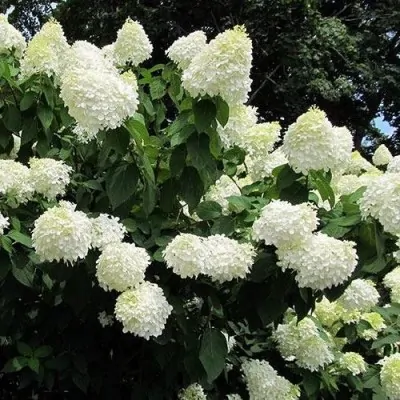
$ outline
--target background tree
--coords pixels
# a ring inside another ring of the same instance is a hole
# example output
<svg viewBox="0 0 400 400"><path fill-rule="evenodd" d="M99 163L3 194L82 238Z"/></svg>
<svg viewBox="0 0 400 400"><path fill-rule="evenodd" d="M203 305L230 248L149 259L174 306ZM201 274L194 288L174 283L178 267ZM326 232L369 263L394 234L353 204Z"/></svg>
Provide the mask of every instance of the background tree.
<svg viewBox="0 0 400 400"><path fill-rule="evenodd" d="M177 38L198 29L203 29L211 39L220 31L236 24L245 24L252 38L254 45L253 92L251 102L259 108L260 115L267 120L281 119L282 125L287 126L313 103L324 109L334 124L348 126L354 135L356 148L360 149L362 141L365 151L383 141L397 154L400 148L398 129L400 122L400 11L397 0L369 1L285 0L273 1L213 0L181 1L167 0L163 1L89 0L84 3L78 0L59 1L54 13L64 27L67 36L72 40L85 39L101 46L115 41L116 30L129 15L141 21L155 46L154 62L165 62L164 50ZM51 9L57 2L30 0L17 2L2 0L0 4L0 12L14 5L10 20L29 35L35 32L40 22L49 15ZM391 137L386 137L371 123L379 113L396 129Z"/></svg>

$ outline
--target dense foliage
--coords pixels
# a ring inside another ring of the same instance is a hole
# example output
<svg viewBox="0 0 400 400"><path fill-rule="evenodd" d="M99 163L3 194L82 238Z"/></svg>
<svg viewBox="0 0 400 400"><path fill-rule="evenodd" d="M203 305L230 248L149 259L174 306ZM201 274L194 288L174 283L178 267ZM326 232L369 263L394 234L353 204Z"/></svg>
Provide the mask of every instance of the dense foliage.
<svg viewBox="0 0 400 400"><path fill-rule="evenodd" d="M140 24L127 19L113 44L101 50L84 41L68 45L60 25L50 20L26 46L21 34L0 15L0 194L0 283L1 397L57 394L77 398L192 399L344 399L398 399L400 391L400 361L397 352L400 339L400 276L398 264L400 161L381 146L373 156L374 166L352 149L352 136L346 128L332 125L322 110L312 107L283 132L278 122L259 123L255 108L244 105L249 91L253 44L242 26L227 30L206 44L200 31L178 41L169 48L170 63L145 68L139 65L151 56L152 45Z"/></svg>
<svg viewBox="0 0 400 400"><path fill-rule="evenodd" d="M303 0L243 1L239 0L185 1L168 0L162 2L151 0L136 2L121 0L86 1L84 8L80 0L55 1L45 0L1 0L0 12L5 12L11 4L16 8L9 17L30 36L37 31L40 22L47 19L53 5L57 5L54 12L70 40L88 40L101 47L115 40L116 29L129 16L137 18L142 22L154 45L153 62L165 63L164 52L170 44L180 36L201 28L210 37L237 24L244 24L253 39L254 53L253 81L251 103L259 108L260 115L269 120L280 120L286 127L314 103L325 110L334 124L347 126L354 136L356 149L361 150L361 141L367 154L381 142L385 142L397 154L399 150L397 131L400 121L400 57L400 13L397 0L372 1L368 0L347 1ZM379 113L394 127L394 136L384 138L372 122Z"/></svg>

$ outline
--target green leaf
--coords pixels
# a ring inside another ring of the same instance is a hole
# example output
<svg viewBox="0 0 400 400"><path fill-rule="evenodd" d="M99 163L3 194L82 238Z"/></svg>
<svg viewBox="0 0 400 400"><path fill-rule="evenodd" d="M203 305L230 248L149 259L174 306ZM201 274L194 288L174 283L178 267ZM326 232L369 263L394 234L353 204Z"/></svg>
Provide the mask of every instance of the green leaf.
<svg viewBox="0 0 400 400"><path fill-rule="evenodd" d="M49 107L45 106L39 106L37 113L39 119L43 126L45 130L49 129L52 123L54 117L53 112Z"/></svg>
<svg viewBox="0 0 400 400"><path fill-rule="evenodd" d="M160 206L163 211L168 213L173 211L173 209L177 202L177 195L179 192L179 183L176 179L172 178L165 181L162 185L160 191Z"/></svg>
<svg viewBox="0 0 400 400"><path fill-rule="evenodd" d="M12 268L12 273L16 280L17 280L23 285L28 287L32 287L33 285L34 278L35 274L35 270L29 266L25 266L21 269L14 266Z"/></svg>
<svg viewBox="0 0 400 400"><path fill-rule="evenodd" d="M338 225L344 227L349 227L357 225L361 220L361 215L359 214L352 214L354 215L345 216L334 219L331 221Z"/></svg>
<svg viewBox="0 0 400 400"><path fill-rule="evenodd" d="M32 241L30 237L18 231L13 229L14 230L9 231L7 235L9 237L15 241L16 242L22 244L27 247L30 248L32 248Z"/></svg>
<svg viewBox="0 0 400 400"><path fill-rule="evenodd" d="M42 346L34 350L34 352L33 356L36 358L45 358L51 355L53 351L52 347L50 346L45 346Z"/></svg>
<svg viewBox="0 0 400 400"><path fill-rule="evenodd" d="M307 396L310 398L318 393L320 388L320 378L312 373L306 372L303 379L302 384Z"/></svg>
<svg viewBox="0 0 400 400"><path fill-rule="evenodd" d="M89 376L85 374L85 375L77 373L74 373L72 377L72 379L74 383L80 390L86 394L89 386L90 381Z"/></svg>
<svg viewBox="0 0 400 400"><path fill-rule="evenodd" d="M213 225L211 229L211 234L224 234L227 236L229 236L234 232L235 228L235 222L233 218L229 216L223 216L215 220Z"/></svg>
<svg viewBox="0 0 400 400"><path fill-rule="evenodd" d="M33 351L32 349L27 343L23 342L17 342L17 349L20 354L26 357L31 357L33 353Z"/></svg>
<svg viewBox="0 0 400 400"><path fill-rule="evenodd" d="M217 111L215 104L210 100L201 100L194 104L193 108L195 124L196 128L199 133L205 132L211 125L211 124L216 117Z"/></svg>
<svg viewBox="0 0 400 400"><path fill-rule="evenodd" d="M37 93L30 91L27 92L26 91L20 102L20 110L23 111L27 110L28 109L34 104L37 94Z"/></svg>
<svg viewBox="0 0 400 400"><path fill-rule="evenodd" d="M143 193L143 209L146 215L150 215L151 213L154 209L156 205L157 199L157 190L155 184L149 180L147 180L144 185L145 185Z"/></svg>
<svg viewBox="0 0 400 400"><path fill-rule="evenodd" d="M229 106L221 97L217 97L216 100L216 104L217 112L216 117L219 123L224 127L227 123L229 119Z"/></svg>
<svg viewBox="0 0 400 400"><path fill-rule="evenodd" d="M25 357L19 356L13 358L6 363L2 370L2 372L8 373L13 372L17 372L19 371L28 365L28 359Z"/></svg>
<svg viewBox="0 0 400 400"><path fill-rule="evenodd" d="M221 215L222 212L222 208L220 204L214 201L203 201L197 206L196 211L197 215L203 220L211 220L217 218Z"/></svg>
<svg viewBox="0 0 400 400"><path fill-rule="evenodd" d="M21 146L33 141L36 140L37 136L38 128L38 124L36 119L26 119L28 120L24 120L22 128L21 142Z"/></svg>
<svg viewBox="0 0 400 400"><path fill-rule="evenodd" d="M192 135L187 142L188 160L191 165L196 168L200 175L204 184L204 188L206 189L216 181L218 175L217 164L215 160L210 151L209 144L209 137L205 134L198 135Z"/></svg>
<svg viewBox="0 0 400 400"><path fill-rule="evenodd" d="M321 196L322 200L328 200L329 204L333 208L335 204L335 196L333 191L328 181L325 177L323 173L320 171L311 171L310 174L310 178L311 176L314 184Z"/></svg>
<svg viewBox="0 0 400 400"><path fill-rule="evenodd" d="M156 78L154 79L153 79L149 86L150 90L150 95L153 100L159 99L163 97L165 95L166 91L166 85L164 81L160 78Z"/></svg>
<svg viewBox="0 0 400 400"><path fill-rule="evenodd" d="M124 225L128 232L135 232L137 230L137 226L136 221L130 218L127 218L123 220L122 223Z"/></svg>
<svg viewBox="0 0 400 400"><path fill-rule="evenodd" d="M209 383L213 382L221 373L223 370L225 365L225 361L227 354L227 343L224 335L217 329L211 328L204 333L202 337L199 358L207 374L207 379Z"/></svg>
<svg viewBox="0 0 400 400"><path fill-rule="evenodd" d="M119 206L130 198L135 192L139 176L138 170L136 166L132 164L125 163L116 167L112 167L109 171L107 175L105 180L106 186L106 191L111 203L113 210Z"/></svg>
<svg viewBox="0 0 400 400"><path fill-rule="evenodd" d="M191 124L184 126L181 130L177 131L171 138L171 147L174 147L186 142L191 135L195 132L195 126L192 124Z"/></svg>
<svg viewBox="0 0 400 400"><path fill-rule="evenodd" d="M186 162L187 152L185 144L180 146L176 147L172 152L169 163L170 171L172 176L179 176L183 170L186 164Z"/></svg>
<svg viewBox="0 0 400 400"><path fill-rule="evenodd" d="M179 192L182 198L188 205L190 210L192 210L196 207L204 193L204 188L202 180L197 170L193 167L185 167L182 173L180 181L180 190Z"/></svg>
<svg viewBox="0 0 400 400"><path fill-rule="evenodd" d="M28 361L28 367L34 372L38 374L39 373L40 363L38 359L36 358L30 358Z"/></svg>
<svg viewBox="0 0 400 400"><path fill-rule="evenodd" d="M337 225L336 222L329 222L328 224L321 229L321 231L329 236L336 238L340 238L342 237L352 229L348 228Z"/></svg>
<svg viewBox="0 0 400 400"><path fill-rule="evenodd" d="M382 338L375 340L372 344L371 349L375 349L380 348L386 345L395 343L400 341L400 335L398 334L392 334Z"/></svg>
<svg viewBox="0 0 400 400"><path fill-rule="evenodd" d="M10 131L15 133L19 131L21 127L22 121L21 114L18 108L13 105L9 105L5 110L3 114L3 122L6 129Z"/></svg>
<svg viewBox="0 0 400 400"><path fill-rule="evenodd" d="M251 209L252 205L251 202L248 197L242 196L228 196L227 199L229 203L229 209L234 212L236 213L240 213L245 210Z"/></svg>
<svg viewBox="0 0 400 400"><path fill-rule="evenodd" d="M367 273L376 274L380 273L381 271L385 269L387 265L387 260L383 257L377 257L374 261L367 263L365 263L362 267L362 271Z"/></svg>
<svg viewBox="0 0 400 400"><path fill-rule="evenodd" d="M106 136L104 140L102 145L106 147L107 149L111 149L120 154L123 155L127 153L129 149L130 135L128 131L124 129L119 129L106 132Z"/></svg>
<svg viewBox="0 0 400 400"><path fill-rule="evenodd" d="M242 149L236 146L235 146L224 153L224 159L236 165L238 165L243 164L244 160L245 160L246 152Z"/></svg>
<svg viewBox="0 0 400 400"><path fill-rule="evenodd" d="M301 175L296 173L291 169L289 165L285 164L285 165L278 167L274 169L274 175L275 173L277 178L276 183L277 187L279 191L283 191L282 190L290 187Z"/></svg>

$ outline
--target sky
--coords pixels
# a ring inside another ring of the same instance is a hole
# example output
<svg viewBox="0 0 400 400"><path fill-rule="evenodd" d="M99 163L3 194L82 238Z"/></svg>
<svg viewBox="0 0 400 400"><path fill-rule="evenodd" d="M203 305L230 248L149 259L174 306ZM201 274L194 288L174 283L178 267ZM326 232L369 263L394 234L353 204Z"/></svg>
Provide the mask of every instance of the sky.
<svg viewBox="0 0 400 400"><path fill-rule="evenodd" d="M378 117L374 119L375 126L384 134L388 136L389 136L393 133L394 129L388 122L384 121L382 116L378 116Z"/></svg>

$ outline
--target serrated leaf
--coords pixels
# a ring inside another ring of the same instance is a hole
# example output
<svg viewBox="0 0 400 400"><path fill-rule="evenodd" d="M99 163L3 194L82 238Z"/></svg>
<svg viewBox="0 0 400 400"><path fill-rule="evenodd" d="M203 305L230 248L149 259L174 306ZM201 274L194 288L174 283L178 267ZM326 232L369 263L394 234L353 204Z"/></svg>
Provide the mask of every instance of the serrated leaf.
<svg viewBox="0 0 400 400"><path fill-rule="evenodd" d="M153 100L156 100L161 98L165 95L166 91L166 86L165 82L161 79L160 78L158 78L153 79L149 86L150 90L150 95Z"/></svg>
<svg viewBox="0 0 400 400"><path fill-rule="evenodd" d="M23 111L27 110L28 109L33 105L37 95L37 93L30 91L27 92L26 91L20 102L20 110Z"/></svg>
<svg viewBox="0 0 400 400"><path fill-rule="evenodd" d="M199 358L207 374L207 379L209 383L213 382L221 373L223 370L225 365L225 361L227 354L227 344L225 336L217 329L211 328L204 333L202 337Z"/></svg>
<svg viewBox="0 0 400 400"><path fill-rule="evenodd" d="M12 239L16 242L22 244L27 247L30 248L32 248L32 242L31 238L27 235L23 234L23 233L13 229L9 232L8 232L7 236Z"/></svg>
<svg viewBox="0 0 400 400"><path fill-rule="evenodd" d="M28 361L28 367L34 372L38 374L39 373L40 363L38 359L34 358L30 358Z"/></svg>
<svg viewBox="0 0 400 400"><path fill-rule="evenodd" d="M252 206L251 202L248 197L242 196L230 196L226 198L228 200L229 204L229 209L234 212L236 213L240 213L245 210L250 209Z"/></svg>
<svg viewBox="0 0 400 400"><path fill-rule="evenodd" d="M211 220L217 218L221 215L222 211L222 208L220 204L214 201L204 201L200 203L196 209L196 214L203 220Z"/></svg>
<svg viewBox="0 0 400 400"><path fill-rule="evenodd" d="M192 210L196 207L204 193L204 188L202 180L196 168L192 167L185 167L182 173L180 181L180 190L179 192L182 198L188 205L190 210Z"/></svg>
<svg viewBox="0 0 400 400"><path fill-rule="evenodd" d="M43 126L45 130L49 129L52 123L54 116L53 111L48 107L44 106L40 106L38 109L37 114L39 119Z"/></svg>
<svg viewBox="0 0 400 400"><path fill-rule="evenodd" d="M126 201L135 193L136 187L139 177L138 169L134 164L130 164L126 163L110 169L105 180L106 186L106 191L111 203L113 210L119 206Z"/></svg>
<svg viewBox="0 0 400 400"><path fill-rule="evenodd" d="M210 100L201 100L193 105L193 109L195 124L196 128L199 133L205 132L211 125L212 121L216 118L217 110L215 104Z"/></svg>
<svg viewBox="0 0 400 400"><path fill-rule="evenodd" d="M32 287L33 285L34 277L35 273L34 269L28 266L24 266L23 268L16 268L14 265L12 268L12 273L16 280L17 280L23 285L28 287Z"/></svg>

